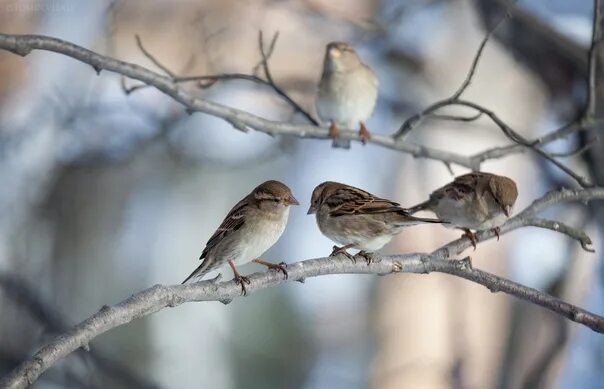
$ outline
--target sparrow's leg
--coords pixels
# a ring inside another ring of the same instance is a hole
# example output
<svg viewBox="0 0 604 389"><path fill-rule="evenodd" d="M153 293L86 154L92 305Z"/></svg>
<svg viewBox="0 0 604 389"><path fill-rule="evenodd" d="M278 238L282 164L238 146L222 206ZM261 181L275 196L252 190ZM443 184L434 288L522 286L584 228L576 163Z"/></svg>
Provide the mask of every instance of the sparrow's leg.
<svg viewBox="0 0 604 389"><path fill-rule="evenodd" d="M500 239L500 235L501 229L500 227L496 227L491 230L495 233L498 242Z"/></svg>
<svg viewBox="0 0 604 389"><path fill-rule="evenodd" d="M336 256L340 254L344 254L347 258L356 263L356 259L350 254L346 252L346 250L353 247L353 244L349 244L341 247L335 246L333 246L332 252L330 255L330 257Z"/></svg>
<svg viewBox="0 0 604 389"><path fill-rule="evenodd" d="M241 286L242 290L242 294L245 296L247 295L247 291L245 285L247 282L248 286L251 282L249 278L241 275L237 270L235 265L233 261L229 260L228 262L234 274L234 278L235 282Z"/></svg>
<svg viewBox="0 0 604 389"><path fill-rule="evenodd" d="M340 131L338 127L336 125L334 121L331 121L331 123L329 129L329 135L334 141L338 139L340 135Z"/></svg>
<svg viewBox="0 0 604 389"><path fill-rule="evenodd" d="M284 275L284 279L287 280L288 278L288 273L286 269L287 264L284 262L280 262L279 264L275 264L264 260L259 258L252 261L253 262L263 265L267 267L271 270L279 271L283 273Z"/></svg>
<svg viewBox="0 0 604 389"><path fill-rule="evenodd" d="M373 261L373 253L370 253L363 250L360 250L357 255L362 257L366 260L368 267Z"/></svg>
<svg viewBox="0 0 604 389"><path fill-rule="evenodd" d="M474 249L475 251L477 247L477 237L475 232L474 234L471 230L467 229L463 229L464 233L463 235L462 233L462 238L465 237L467 237L471 242Z"/></svg>
<svg viewBox="0 0 604 389"><path fill-rule="evenodd" d="M362 143L364 146L371 137L371 134L364 124L365 123L361 121L360 124L360 126L359 135Z"/></svg>

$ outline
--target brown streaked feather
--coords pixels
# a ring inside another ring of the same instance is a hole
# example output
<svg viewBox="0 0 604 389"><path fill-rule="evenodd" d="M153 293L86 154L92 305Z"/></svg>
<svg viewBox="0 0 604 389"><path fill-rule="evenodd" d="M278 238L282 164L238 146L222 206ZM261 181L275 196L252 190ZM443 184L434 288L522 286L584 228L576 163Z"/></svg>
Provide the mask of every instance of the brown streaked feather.
<svg viewBox="0 0 604 389"><path fill-rule="evenodd" d="M488 188L488 179L493 176L491 173L473 172L456 177L453 181L434 191L430 195L429 199L426 201L406 209L408 213L413 214L425 210L429 210L434 207L444 198L448 198L454 200L461 200L477 192L481 193Z"/></svg>
<svg viewBox="0 0 604 389"><path fill-rule="evenodd" d="M460 200L473 193L482 194L489 189L489 181L493 176L492 174L483 172L473 172L462 175L455 178L454 181L433 192L430 197L432 201L441 199L447 197L456 200Z"/></svg>
<svg viewBox="0 0 604 389"><path fill-rule="evenodd" d="M245 208L249 203L249 196L247 196L235 205L227 215L221 224L208 241L199 259L205 258L209 252L213 248L228 235L242 227L245 221Z"/></svg>
<svg viewBox="0 0 604 389"><path fill-rule="evenodd" d="M347 186L339 189L333 194L325 200L325 204L331 209L329 215L333 217L348 215L356 215L403 211L400 207L398 203L386 199L380 198L358 188Z"/></svg>

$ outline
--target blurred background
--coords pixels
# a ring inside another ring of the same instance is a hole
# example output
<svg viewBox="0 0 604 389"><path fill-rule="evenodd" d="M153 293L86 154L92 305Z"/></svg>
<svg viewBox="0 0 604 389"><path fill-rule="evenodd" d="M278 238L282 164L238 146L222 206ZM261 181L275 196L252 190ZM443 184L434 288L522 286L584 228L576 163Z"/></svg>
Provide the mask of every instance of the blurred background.
<svg viewBox="0 0 604 389"><path fill-rule="evenodd" d="M291 262L328 255L332 245L305 213L313 187L325 180L343 181L410 206L453 178L444 164L369 145L354 144L350 150L332 149L329 142L239 132L226 122L201 114L188 115L181 106L150 87L125 95L119 75L101 72L61 55L37 51L24 58L0 51L0 318L0 375L7 373L53 335L95 313L103 304L112 304L155 284L179 284L196 266L204 244L231 207L261 181L275 178L288 184L303 205L293 209L285 235L265 256L268 260ZM604 337L541 309L449 275L401 275L385 277L347 275L323 277L259 292L225 306L220 303L191 303L164 311L103 334L91 344L91 352L77 351L40 377L36 388L463 388L604 388ZM486 30L499 20L508 3L502 0L221 0L142 1L0 0L0 32L47 34L159 71L137 48L134 34L139 34L147 50L178 75L198 75L231 72L250 73L259 60L257 32L280 33L270 64L275 81L312 114L326 43L337 40L350 41L379 76L381 87L377 110L367 126L375 133L392 133L411 113L454 92L463 80ZM533 138L580 116L586 100L587 51L591 37L593 4L589 1L521 0L487 47L466 97L492 110L524 136ZM472 255L474 265L560 297L600 314L604 312L601 205L567 205L548 211L548 216L587 230L598 254L588 254L566 236L528 227L480 245ZM468 123L428 120L407 140L470 155L509 142L489 120ZM204 89L190 83L190 93L272 119L305 123L269 89L241 81L229 81ZM484 170L513 177L520 186L517 211L551 188L573 184L549 164L526 153L484 163ZM460 235L436 226L417 226L402 233L384 252L430 251ZM563 161L604 184L601 142L587 154ZM591 134L552 144L551 150L564 150L585 143ZM243 273L264 270L256 265L246 265ZM456 176L467 171L453 165Z"/></svg>

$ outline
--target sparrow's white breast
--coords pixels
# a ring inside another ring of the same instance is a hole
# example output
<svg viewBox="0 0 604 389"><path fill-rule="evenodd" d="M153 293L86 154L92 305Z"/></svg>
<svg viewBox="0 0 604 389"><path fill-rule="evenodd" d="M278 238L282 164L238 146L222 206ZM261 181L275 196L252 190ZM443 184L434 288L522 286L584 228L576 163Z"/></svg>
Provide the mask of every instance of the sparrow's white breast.
<svg viewBox="0 0 604 389"><path fill-rule="evenodd" d="M258 258L266 252L271 247L276 243L285 230L289 214L289 207L284 207L279 213L268 218L258 218L256 222L245 225L241 228L245 228L241 236L240 251L234 261L238 265L247 263Z"/></svg>
<svg viewBox="0 0 604 389"><path fill-rule="evenodd" d="M319 87L319 93L316 101L317 111L320 117L324 121L328 121L333 120L338 124L347 128L354 128L358 125L360 121L366 121L372 114L376 103L378 92L376 79L372 71L362 66L359 70L348 72L334 72L329 79L322 83Z"/></svg>

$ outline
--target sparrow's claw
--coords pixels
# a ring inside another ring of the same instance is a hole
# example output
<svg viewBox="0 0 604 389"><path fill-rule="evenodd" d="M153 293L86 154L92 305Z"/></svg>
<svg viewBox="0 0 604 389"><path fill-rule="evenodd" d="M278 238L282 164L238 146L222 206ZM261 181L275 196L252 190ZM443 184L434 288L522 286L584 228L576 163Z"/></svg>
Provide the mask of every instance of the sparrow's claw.
<svg viewBox="0 0 604 389"><path fill-rule="evenodd" d="M340 135L340 131L338 127L336 126L335 122L332 121L329 128L329 135L334 141L338 139Z"/></svg>
<svg viewBox="0 0 604 389"><path fill-rule="evenodd" d="M501 229L500 227L496 227L492 229L493 233L496 235L497 239L498 242L500 239L500 235Z"/></svg>
<svg viewBox="0 0 604 389"><path fill-rule="evenodd" d="M363 145L365 145L371 138L371 134L363 122L360 122L360 125L359 136Z"/></svg>
<svg viewBox="0 0 604 389"><path fill-rule="evenodd" d="M362 250L360 251L359 251L357 255L362 257L365 259L368 266L373 262L373 254Z"/></svg>
<svg viewBox="0 0 604 389"><path fill-rule="evenodd" d="M335 246L333 246L332 252L329 257L333 257L342 254L352 261L352 262L356 263L356 261L355 257L347 252L346 250L351 247L350 245L346 245L341 247Z"/></svg>
<svg viewBox="0 0 604 389"><path fill-rule="evenodd" d="M251 284L251 280L247 277L245 276L237 275L234 277L234 281L241 286L243 296L246 296L247 294L247 290L245 284Z"/></svg>
<svg viewBox="0 0 604 389"><path fill-rule="evenodd" d="M286 269L287 264L285 262L281 262L278 264L271 263L271 262L260 259L255 259L257 260L252 261L267 267L271 270L279 271L283 273L284 275L284 279L287 280L288 278L288 273Z"/></svg>
<svg viewBox="0 0 604 389"><path fill-rule="evenodd" d="M251 280L247 277L246 276L242 276L238 271L235 264L232 260L229 260L228 263L230 266L233 272L234 276L234 281L241 286L243 296L247 296L247 290L245 286L246 283L251 285Z"/></svg>
<svg viewBox="0 0 604 389"><path fill-rule="evenodd" d="M476 233L474 233L468 229L465 229L463 235L462 233L462 237L467 237L470 241L474 249L475 251L477 247L477 238Z"/></svg>

